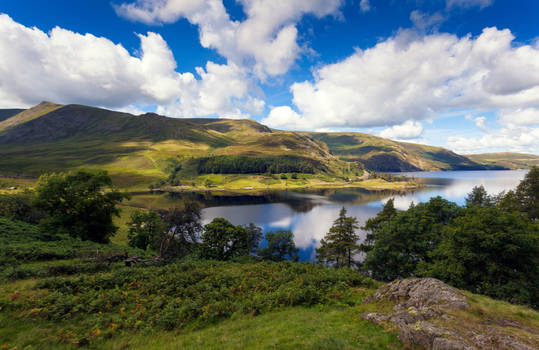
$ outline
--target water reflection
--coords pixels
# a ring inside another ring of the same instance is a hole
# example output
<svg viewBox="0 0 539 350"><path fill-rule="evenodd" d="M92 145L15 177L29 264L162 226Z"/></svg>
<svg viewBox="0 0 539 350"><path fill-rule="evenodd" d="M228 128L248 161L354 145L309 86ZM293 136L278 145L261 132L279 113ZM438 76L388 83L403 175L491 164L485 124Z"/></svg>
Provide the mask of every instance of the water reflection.
<svg viewBox="0 0 539 350"><path fill-rule="evenodd" d="M438 195L462 205L466 196L474 186L483 185L489 193L494 194L516 187L527 171L459 171L457 172L420 172L404 173L427 185L421 189L405 192L383 191L369 191L362 189L330 189L311 191L288 191L238 195L222 192L169 194L164 194L160 196L161 206L172 206L177 200L189 199L199 201L205 208L203 212L203 222L207 223L216 217L224 217L235 225L253 222L267 231L279 229L289 229L294 232L295 242L300 250L301 261L314 260L315 249L338 215L340 209L344 204L349 214L356 217L361 225L369 218L375 216L389 198L394 198L396 207L402 210L407 209L412 202L417 203L427 201L432 197ZM360 232L361 237L364 238L364 233Z"/></svg>

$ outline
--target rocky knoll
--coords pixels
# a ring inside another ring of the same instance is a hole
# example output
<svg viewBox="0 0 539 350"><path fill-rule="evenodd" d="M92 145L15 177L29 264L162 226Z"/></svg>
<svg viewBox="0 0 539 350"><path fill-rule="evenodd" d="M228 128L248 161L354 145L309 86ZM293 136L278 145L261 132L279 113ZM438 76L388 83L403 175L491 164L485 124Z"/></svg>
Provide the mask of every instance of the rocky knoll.
<svg viewBox="0 0 539 350"><path fill-rule="evenodd" d="M379 324L394 323L400 330L400 338L407 349L453 350L460 349L470 350L475 349L506 349L533 350L539 348L539 335L530 329L511 321L493 323L488 320L484 322L469 321L474 318L465 318L469 304L466 296L458 290L434 278L410 278L394 281L382 287L373 295L367 298L363 303L390 302L395 303L392 313L364 313L361 317Z"/></svg>

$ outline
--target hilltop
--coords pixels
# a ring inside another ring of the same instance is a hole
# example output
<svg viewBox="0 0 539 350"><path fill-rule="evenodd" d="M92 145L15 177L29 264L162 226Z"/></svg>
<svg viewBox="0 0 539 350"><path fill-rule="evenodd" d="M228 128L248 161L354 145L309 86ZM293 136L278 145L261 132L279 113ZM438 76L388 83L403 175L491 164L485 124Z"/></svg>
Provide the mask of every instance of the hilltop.
<svg viewBox="0 0 539 350"><path fill-rule="evenodd" d="M283 188L355 184L364 179L363 169L379 171L450 170L499 169L520 167L524 164L532 164L534 156L526 155L526 162L508 161L499 156L494 162L486 155L474 158L460 155L443 148L389 140L363 133L319 133L274 130L250 119L224 119L202 118L185 119L171 118L151 113L136 115L80 105L61 105L49 102L43 102L27 110L0 110L0 155L3 160L0 165L0 174L7 176L36 177L45 172L66 170L83 167L107 169L121 187L145 189L151 184L155 186L173 186L177 188ZM368 186L389 187L402 186L381 183ZM521 156L507 155L520 160Z"/></svg>

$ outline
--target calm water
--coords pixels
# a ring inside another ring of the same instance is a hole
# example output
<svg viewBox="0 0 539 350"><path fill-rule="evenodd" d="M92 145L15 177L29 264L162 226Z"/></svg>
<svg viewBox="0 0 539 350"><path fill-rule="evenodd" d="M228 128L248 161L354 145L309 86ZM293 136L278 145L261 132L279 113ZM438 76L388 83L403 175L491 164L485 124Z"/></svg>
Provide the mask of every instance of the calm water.
<svg viewBox="0 0 539 350"><path fill-rule="evenodd" d="M183 194L178 196L182 198L190 196L204 204L203 216L204 224L216 217L224 217L236 225L253 222L267 231L279 229L289 229L294 232L295 242L300 251L301 261L314 259L315 249L338 215L339 210L343 205L347 210L349 215L355 216L361 225L370 217L374 217L388 199L394 198L397 209L407 209L412 202L417 203L427 201L432 197L438 195L462 205L466 196L474 186L483 185L489 193L493 194L516 187L527 171L516 171L470 171L422 172L400 173L414 177L418 181L423 183L427 186L418 190L403 192L381 191L368 191L361 189L349 189L288 192L275 192L258 195L227 195L223 193L209 194Z"/></svg>

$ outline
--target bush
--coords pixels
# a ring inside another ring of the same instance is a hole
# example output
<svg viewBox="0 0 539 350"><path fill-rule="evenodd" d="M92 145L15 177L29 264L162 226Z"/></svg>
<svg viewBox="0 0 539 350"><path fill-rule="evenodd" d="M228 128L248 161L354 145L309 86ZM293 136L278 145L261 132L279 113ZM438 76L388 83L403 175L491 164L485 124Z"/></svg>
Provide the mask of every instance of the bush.
<svg viewBox="0 0 539 350"><path fill-rule="evenodd" d="M189 325L199 327L230 317L235 314L259 314L283 307L303 305L308 306L317 304L350 305L361 302L356 296L354 287L377 288L377 283L347 268L336 270L313 264L264 262L244 264L228 262L200 261L196 262L172 264L161 267L130 268L118 267L106 272L65 277L53 277L40 280L35 287L40 293L32 293L8 302L0 299L0 304L11 310L18 310L28 317L40 316L52 320L84 320L86 329L101 326L104 321L114 317L119 328L134 328L141 324L168 330L184 328Z"/></svg>
<svg viewBox="0 0 539 350"><path fill-rule="evenodd" d="M37 209L33 204L34 194L29 192L20 193L20 194L0 195L0 217L5 217L14 220L36 224L44 217L44 213Z"/></svg>

